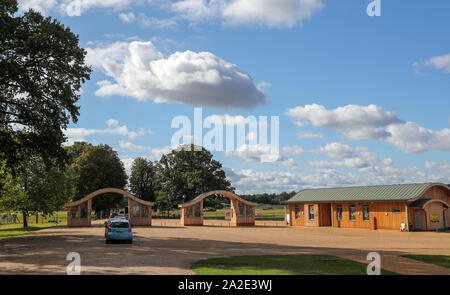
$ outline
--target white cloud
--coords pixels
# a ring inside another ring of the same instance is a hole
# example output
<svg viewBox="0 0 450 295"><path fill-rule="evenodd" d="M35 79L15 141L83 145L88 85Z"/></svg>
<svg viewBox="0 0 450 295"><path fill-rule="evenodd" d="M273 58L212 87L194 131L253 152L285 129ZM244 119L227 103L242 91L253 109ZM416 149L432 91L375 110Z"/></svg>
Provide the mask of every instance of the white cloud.
<svg viewBox="0 0 450 295"><path fill-rule="evenodd" d="M180 147L165 146L153 148L149 146L145 146L133 144L133 143L121 140L119 143L120 147L123 149L134 151L142 152L146 152L148 154L147 158L153 161L159 161L162 155L168 154Z"/></svg>
<svg viewBox="0 0 450 295"><path fill-rule="evenodd" d="M345 159L357 157L363 158L368 161L375 161L379 158L366 147L355 147L337 142L332 142L334 143L329 143L324 146L320 147L310 150L305 150L300 147L296 145L283 147L283 152L290 154L296 155L305 154L319 154L324 155L330 158L339 159Z"/></svg>
<svg viewBox="0 0 450 295"><path fill-rule="evenodd" d="M392 158L384 158L386 159L382 159L382 162L381 160L382 165L387 166L392 166L394 162Z"/></svg>
<svg viewBox="0 0 450 295"><path fill-rule="evenodd" d="M119 146L124 149L132 150L137 151L143 151L148 150L146 151L151 151L151 149L150 147L137 145L130 142L125 142L127 141L120 140L119 142Z"/></svg>
<svg viewBox="0 0 450 295"><path fill-rule="evenodd" d="M445 174L448 176L450 176L450 162L446 161L448 162L441 161L443 162L438 162L426 161L425 164L425 168L429 169L434 170L440 173ZM450 180L450 177L449 178Z"/></svg>
<svg viewBox="0 0 450 295"><path fill-rule="evenodd" d="M173 18L161 18L161 19L154 17L148 16L144 14L140 13L142 14L139 14L139 20L141 24L147 27L164 28L172 27L176 25L177 23L175 19Z"/></svg>
<svg viewBox="0 0 450 295"><path fill-rule="evenodd" d="M109 119L106 123L109 127L113 127L115 128L98 129L76 128L67 128L64 132L68 139L66 144L71 144L76 141L86 141L85 137L100 134L104 134L119 135L127 137L131 139L135 139L140 136L152 134L154 133L150 130L141 129L138 131L131 131L126 125L120 126L118 121L114 119Z"/></svg>
<svg viewBox="0 0 450 295"><path fill-rule="evenodd" d="M327 144L323 147L318 148L316 152L319 153L323 154L331 158L349 158L353 157L355 150L355 149L348 145L343 144L338 142L333 142L335 143L331 143Z"/></svg>
<svg viewBox="0 0 450 295"><path fill-rule="evenodd" d="M142 14L138 16L132 12L123 12L119 14L119 18L126 23L131 23L139 19L140 23L160 27L173 26L176 22L175 18L183 18L195 23L202 21L213 21L218 20L227 26L250 25L273 27L292 27L309 18L320 11L324 5L321 0L211 0L207 1L203 0L181 0L177 1L149 1L148 5L157 5L161 9L175 13L175 17L164 19L160 19ZM23 0L18 2L20 10L24 11L32 8L41 12L44 14L48 14L53 11L70 16L77 16L82 14L91 9L107 9L115 11L119 11L133 7L133 4L139 5L144 2L141 0Z"/></svg>
<svg viewBox="0 0 450 295"><path fill-rule="evenodd" d="M406 153L420 153L425 151L430 148L442 150L450 150L450 129L446 128L439 130L433 130L422 127L412 122L405 122L399 119L394 112L387 111L378 106L372 104L367 106L353 105L349 105L332 109L327 109L321 105L314 104L310 105L300 106L287 110L286 114L292 118L297 125L302 126L308 121L314 126L335 130L344 134L347 139L354 140L374 140L385 141L395 146Z"/></svg>
<svg viewBox="0 0 450 295"><path fill-rule="evenodd" d="M129 177L131 175L131 171L132 165L135 159L135 158L126 156L128 157L125 157L120 159L122 162L124 166L126 172Z"/></svg>
<svg viewBox="0 0 450 295"><path fill-rule="evenodd" d="M372 104L367 106L349 105L331 110L326 109L323 105L311 104L311 105L299 106L287 110L286 114L292 118L298 126L303 126L306 121L310 121L312 125L336 130L345 131L347 136L354 139L384 138L389 134L381 128L390 124L399 122L399 120L393 112L383 110L382 108Z"/></svg>
<svg viewBox="0 0 450 295"><path fill-rule="evenodd" d="M283 152L288 154L295 155L299 155L303 154L310 153L310 151L307 151L298 146L294 146L296 145L292 146L286 146L282 148Z"/></svg>
<svg viewBox="0 0 450 295"><path fill-rule="evenodd" d="M121 13L120 12L119 17L123 22L128 23L132 23L136 21L137 21L146 27L165 28L175 26L177 23L175 19L173 18L162 18L160 19L155 17L149 16L143 13L138 13L140 14L136 15L132 12L128 12L130 13Z"/></svg>
<svg viewBox="0 0 450 295"><path fill-rule="evenodd" d="M119 124L118 120L114 119L108 119L106 122L107 126L111 127L118 126Z"/></svg>
<svg viewBox="0 0 450 295"><path fill-rule="evenodd" d="M315 134L311 132L299 132L298 134L298 138L301 139L307 138L314 139L322 139L325 137L321 134Z"/></svg>
<svg viewBox="0 0 450 295"><path fill-rule="evenodd" d="M319 0L214 0L210 1L198 0L183 0L175 2L171 5L171 9L185 18L195 22L220 18L224 24L232 26L243 25L255 25L273 27L291 27L309 18L323 8L323 3Z"/></svg>
<svg viewBox="0 0 450 295"><path fill-rule="evenodd" d="M19 6L19 10L22 11L28 11L29 9L33 9L40 12L44 14L48 14L50 10L51 10L58 5L58 0L22 0L18 2Z"/></svg>
<svg viewBox="0 0 450 295"><path fill-rule="evenodd" d="M357 174L351 172L345 173L332 168L328 169L319 168L312 171L304 171L300 174L296 173L277 171L261 172L249 169L245 170L241 170L225 168L226 174L239 194L264 193L276 193L284 191L298 191L302 189L313 188L334 187L357 186L387 184L411 183L434 182L446 182L450 181L450 177L446 176L432 174L428 174L416 167L411 167L402 169L391 167L383 167L369 166L359 169ZM364 175L365 172L370 175Z"/></svg>
<svg viewBox="0 0 450 295"><path fill-rule="evenodd" d="M368 167L370 164L366 161L361 158L356 157L354 158L348 158L342 161L313 161L308 163L309 166L317 168L359 168Z"/></svg>
<svg viewBox="0 0 450 295"><path fill-rule="evenodd" d="M228 109L245 108L249 109L267 102L267 96L255 86L251 77L235 65L225 61L209 52L196 52L188 51L175 53L165 58L150 41L146 42L135 41L130 43L118 42L103 47L87 48L88 54L87 60L92 66L102 68L114 81L102 81L98 83L100 87L95 94L101 96L119 95L131 97L141 100L153 100L157 102L176 102L196 106L204 106Z"/></svg>
<svg viewBox="0 0 450 295"><path fill-rule="evenodd" d="M19 11L25 11L31 8L35 10L39 11L44 14L48 14L52 11L56 11L62 14L66 14L70 16L75 16L80 15L91 9L99 8L117 10L123 9L129 7L133 3L139 2L139 0L23 0L19 1Z"/></svg>
<svg viewBox="0 0 450 295"><path fill-rule="evenodd" d="M418 73L419 73L422 67L431 67L435 69L441 70L447 73L450 73L450 53L445 55L432 57L427 60L424 62L415 62L413 63L413 67L417 74Z"/></svg>
<svg viewBox="0 0 450 295"><path fill-rule="evenodd" d="M286 167L290 169L298 169L297 164L293 159L283 156L279 151L275 150L272 146L268 145L254 144L249 145L245 144L233 151L226 151L224 155L230 156L237 157L242 159L248 162L254 162L265 163L270 165Z"/></svg>
<svg viewBox="0 0 450 295"><path fill-rule="evenodd" d="M239 25L252 24L273 27L291 27L309 18L315 13L321 10L324 6L322 2L318 0L234 0L224 7L222 11L222 16L225 24L234 26Z"/></svg>
<svg viewBox="0 0 450 295"><path fill-rule="evenodd" d="M136 19L136 17L134 13L132 12L128 12L130 13L121 13L120 12L119 17L123 22L127 23L131 23L135 21Z"/></svg>
<svg viewBox="0 0 450 295"><path fill-rule="evenodd" d="M395 124L387 126L386 131L392 134L385 140L388 142L396 146L403 151L407 153L421 153L430 148L450 151L450 129L446 128L439 130L432 130L419 126L412 122L407 122L402 124Z"/></svg>

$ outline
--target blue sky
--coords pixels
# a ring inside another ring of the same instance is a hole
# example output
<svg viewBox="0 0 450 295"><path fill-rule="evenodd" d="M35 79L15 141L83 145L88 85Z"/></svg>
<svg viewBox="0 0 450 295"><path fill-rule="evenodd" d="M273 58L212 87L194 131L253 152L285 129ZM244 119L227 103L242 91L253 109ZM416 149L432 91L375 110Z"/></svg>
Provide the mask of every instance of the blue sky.
<svg viewBox="0 0 450 295"><path fill-rule="evenodd" d="M172 118L179 115L193 116L193 106L203 107L203 115L256 116L280 116L280 160L273 163L262 163L256 160L264 151L213 152L215 157L222 162L238 193L276 192L316 187L418 182L450 182L450 38L449 1L381 0L381 16L369 17L365 11L370 1L292 0L170 0L49 0L19 1L22 10L32 7L60 19L80 36L80 45L88 50L88 61L94 68L92 79L83 86L80 120L68 129L69 142L84 140L97 144L104 143L115 147L128 170L134 157L145 156L155 160L167 149L175 129L170 128ZM73 1L79 1L80 11L66 10Z"/></svg>

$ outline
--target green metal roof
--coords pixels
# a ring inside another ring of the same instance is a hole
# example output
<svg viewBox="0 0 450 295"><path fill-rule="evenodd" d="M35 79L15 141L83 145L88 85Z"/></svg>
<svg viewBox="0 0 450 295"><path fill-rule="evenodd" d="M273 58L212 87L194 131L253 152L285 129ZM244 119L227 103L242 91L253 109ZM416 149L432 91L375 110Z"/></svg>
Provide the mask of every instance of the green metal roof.
<svg viewBox="0 0 450 295"><path fill-rule="evenodd" d="M347 201L381 201L385 200L390 201L401 201L415 198L422 194L432 183L422 183L420 184L406 184L386 185L370 186L352 187L332 188L310 189L306 189L299 192L286 202L288 203L299 202L324 202Z"/></svg>

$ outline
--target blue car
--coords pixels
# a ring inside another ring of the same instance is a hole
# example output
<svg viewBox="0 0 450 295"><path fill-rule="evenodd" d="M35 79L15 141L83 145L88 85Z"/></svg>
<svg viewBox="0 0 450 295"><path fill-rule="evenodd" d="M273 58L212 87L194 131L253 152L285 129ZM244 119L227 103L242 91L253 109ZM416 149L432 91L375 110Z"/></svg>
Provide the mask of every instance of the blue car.
<svg viewBox="0 0 450 295"><path fill-rule="evenodd" d="M126 241L131 244L132 244L133 240L133 234L132 230L131 225L128 220L124 219L111 219L107 222L105 222L105 236L106 242L107 244L112 241Z"/></svg>

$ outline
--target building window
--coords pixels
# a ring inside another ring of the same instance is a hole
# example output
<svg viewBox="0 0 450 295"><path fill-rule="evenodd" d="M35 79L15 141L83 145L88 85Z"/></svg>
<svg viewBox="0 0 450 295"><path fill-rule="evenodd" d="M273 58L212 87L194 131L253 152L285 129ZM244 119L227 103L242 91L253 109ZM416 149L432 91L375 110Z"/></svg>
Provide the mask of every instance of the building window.
<svg viewBox="0 0 450 295"><path fill-rule="evenodd" d="M79 206L75 206L70 208L71 216L72 219L77 219L78 217L77 215L78 207Z"/></svg>
<svg viewBox="0 0 450 295"><path fill-rule="evenodd" d="M393 208L392 213L397 214L398 214L402 211L399 209L394 209Z"/></svg>
<svg viewBox="0 0 450 295"><path fill-rule="evenodd" d="M201 217L201 215L200 204L196 204L195 206L194 204L194 217L198 217L197 218Z"/></svg>
<svg viewBox="0 0 450 295"><path fill-rule="evenodd" d="M342 215L343 217L342 212L343 212L342 209L342 205L337 205L336 209L336 213L337 221L341 221L343 220Z"/></svg>
<svg viewBox="0 0 450 295"><path fill-rule="evenodd" d="M310 220L314 220L314 205L308 205L309 219Z"/></svg>
<svg viewBox="0 0 450 295"><path fill-rule="evenodd" d="M141 217L146 218L148 218L149 210L147 206L142 205L141 208Z"/></svg>
<svg viewBox="0 0 450 295"><path fill-rule="evenodd" d="M295 219L298 220L300 219L300 209L299 205L295 205Z"/></svg>
<svg viewBox="0 0 450 295"><path fill-rule="evenodd" d="M349 205L349 220L353 221L356 220L356 209L355 205Z"/></svg>
<svg viewBox="0 0 450 295"><path fill-rule="evenodd" d="M244 215L245 217L245 207L244 203L239 202L238 206L239 210L238 213L239 211L239 216L243 217Z"/></svg>
<svg viewBox="0 0 450 295"><path fill-rule="evenodd" d="M87 202L85 202L80 205L80 219L87 219L88 217L88 209Z"/></svg>
<svg viewBox="0 0 450 295"><path fill-rule="evenodd" d="M140 216L140 204L134 201L132 201L132 206L131 210L132 208L131 216L134 217L139 218Z"/></svg>
<svg viewBox="0 0 450 295"><path fill-rule="evenodd" d="M188 207L186 210L186 216L189 218L193 216L193 209L192 207Z"/></svg>
<svg viewBox="0 0 450 295"><path fill-rule="evenodd" d="M253 210L251 206L246 206L246 215L247 217L251 217L253 214Z"/></svg>
<svg viewBox="0 0 450 295"><path fill-rule="evenodd" d="M363 221L369 221L370 219L370 212L369 205L363 205Z"/></svg>

